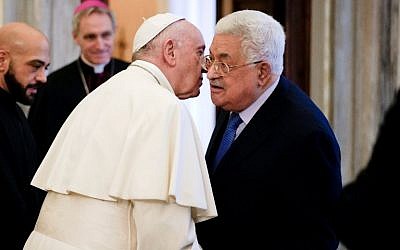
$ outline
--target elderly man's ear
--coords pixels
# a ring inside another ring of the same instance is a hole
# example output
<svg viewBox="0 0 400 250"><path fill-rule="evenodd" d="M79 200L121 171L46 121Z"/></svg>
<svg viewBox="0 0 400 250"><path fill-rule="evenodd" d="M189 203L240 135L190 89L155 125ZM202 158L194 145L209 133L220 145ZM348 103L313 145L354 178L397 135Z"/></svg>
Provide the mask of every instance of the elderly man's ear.
<svg viewBox="0 0 400 250"><path fill-rule="evenodd" d="M174 41L170 39L169 39L165 41L163 45L163 55L167 63L171 65L171 66L175 66L176 62L176 55L175 51L176 47Z"/></svg>
<svg viewBox="0 0 400 250"><path fill-rule="evenodd" d="M258 85L263 88L267 87L274 82L276 77L275 76L272 72L270 64L266 62L260 62L258 66L258 77L259 81Z"/></svg>

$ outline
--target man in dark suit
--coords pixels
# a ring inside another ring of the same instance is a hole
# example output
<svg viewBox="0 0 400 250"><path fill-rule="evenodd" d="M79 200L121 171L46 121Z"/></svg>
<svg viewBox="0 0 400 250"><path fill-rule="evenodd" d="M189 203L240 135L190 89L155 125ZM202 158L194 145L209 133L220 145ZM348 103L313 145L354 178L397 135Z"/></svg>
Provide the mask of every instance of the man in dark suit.
<svg viewBox="0 0 400 250"><path fill-rule="evenodd" d="M78 59L50 74L46 85L39 89L38 95L30 109L28 117L35 139L38 145L40 160L44 157L59 130L69 115L79 102L88 94L112 76L127 67L128 63L112 57L112 53L114 44L115 26L115 20L107 5L99 0L88 0L83 2L75 8L72 25L73 25L73 37L76 44L80 47L81 53Z"/></svg>
<svg viewBox="0 0 400 250"><path fill-rule="evenodd" d="M360 172L355 180L345 186L338 204L337 215L335 222L337 226L337 235L344 245L349 249L369 250L370 249L394 249L398 242L398 227L400 220L399 212L400 208L398 200L399 196L399 183L398 179L400 170L398 160L399 148L397 145L400 140L400 92L398 91L396 99L386 113L384 120L381 126L369 161L365 169Z"/></svg>
<svg viewBox="0 0 400 250"><path fill-rule="evenodd" d="M203 65L211 84L211 99L216 106L222 108L206 153L206 158L218 213L218 217L197 225L199 242L205 250L216 249L332 250L337 248L338 242L332 226L333 210L342 188L340 169L340 149L334 134L325 116L306 94L282 75L285 35L282 26L270 16L258 11L244 10L227 15L217 22L215 35L210 48L210 55L203 58ZM239 114L241 122L236 129L235 139L224 155L220 152L228 140L225 135L229 117Z"/></svg>

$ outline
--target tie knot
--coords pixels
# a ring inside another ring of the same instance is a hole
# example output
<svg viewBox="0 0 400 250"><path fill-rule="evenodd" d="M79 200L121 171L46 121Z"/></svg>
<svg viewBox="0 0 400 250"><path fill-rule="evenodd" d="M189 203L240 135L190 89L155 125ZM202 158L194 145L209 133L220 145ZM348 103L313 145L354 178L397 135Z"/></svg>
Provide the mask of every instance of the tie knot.
<svg viewBox="0 0 400 250"><path fill-rule="evenodd" d="M242 119L240 117L238 113L234 112L232 112L229 119L228 124L228 126L227 127L231 129L235 129L235 131L237 127L242 123Z"/></svg>

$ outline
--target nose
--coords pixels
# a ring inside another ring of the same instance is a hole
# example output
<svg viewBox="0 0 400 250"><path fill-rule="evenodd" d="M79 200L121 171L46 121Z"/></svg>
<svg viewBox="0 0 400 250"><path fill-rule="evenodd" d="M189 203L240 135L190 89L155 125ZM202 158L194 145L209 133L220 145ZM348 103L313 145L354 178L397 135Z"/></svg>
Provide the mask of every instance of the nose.
<svg viewBox="0 0 400 250"><path fill-rule="evenodd" d="M201 69L201 73L207 73L209 72L202 67Z"/></svg>
<svg viewBox="0 0 400 250"><path fill-rule="evenodd" d="M214 66L213 66L209 68L207 72L206 70L207 76L207 78L210 80L212 80L223 76L216 71Z"/></svg>
<svg viewBox="0 0 400 250"><path fill-rule="evenodd" d="M39 70L36 76L36 81L38 82L45 83L47 80L47 73L45 68L43 68Z"/></svg>
<svg viewBox="0 0 400 250"><path fill-rule="evenodd" d="M103 48L104 42L102 38L100 37L98 37L95 42L95 46L98 48Z"/></svg>

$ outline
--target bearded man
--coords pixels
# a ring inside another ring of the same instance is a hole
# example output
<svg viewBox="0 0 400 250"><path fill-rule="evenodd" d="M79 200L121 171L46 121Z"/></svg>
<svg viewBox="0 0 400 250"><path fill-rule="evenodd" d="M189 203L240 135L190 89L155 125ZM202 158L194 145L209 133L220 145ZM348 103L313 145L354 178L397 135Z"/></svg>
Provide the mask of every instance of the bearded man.
<svg viewBox="0 0 400 250"><path fill-rule="evenodd" d="M46 82L46 71L49 64L50 56L48 39L43 33L24 23L10 23L0 27L0 170L0 194L2 198L4 217L2 224L8 233L0 235L3 249L22 249L24 244L35 224L44 195L42 191L30 185L31 180L38 166L37 149L29 125L23 112L16 102L28 105L32 103L38 86Z"/></svg>

